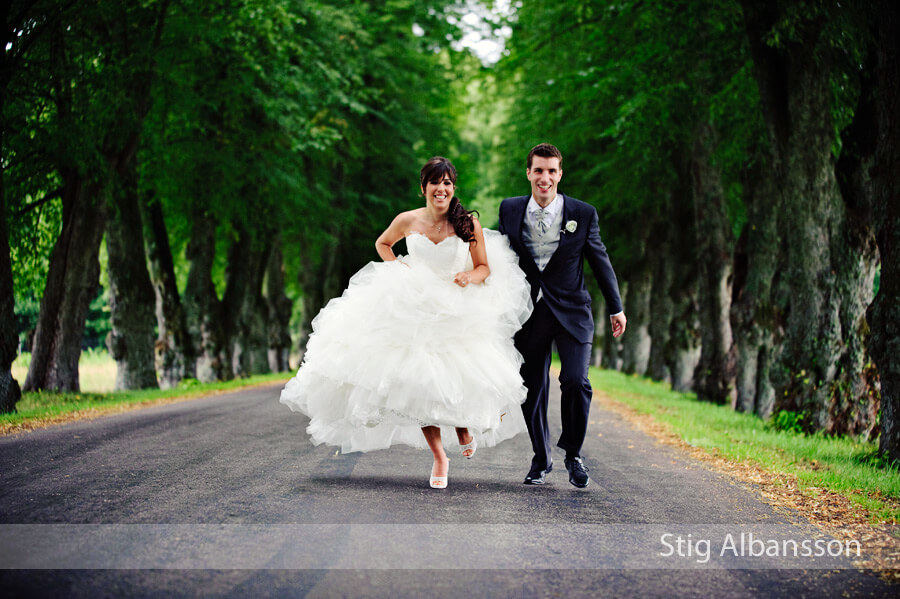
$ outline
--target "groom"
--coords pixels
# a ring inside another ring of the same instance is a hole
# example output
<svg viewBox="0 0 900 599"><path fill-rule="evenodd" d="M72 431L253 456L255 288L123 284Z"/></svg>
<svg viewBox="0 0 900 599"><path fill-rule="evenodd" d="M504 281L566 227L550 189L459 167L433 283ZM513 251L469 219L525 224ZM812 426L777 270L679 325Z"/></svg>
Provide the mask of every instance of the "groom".
<svg viewBox="0 0 900 599"><path fill-rule="evenodd" d="M532 287L531 292L535 305L532 315L515 337L515 345L524 358L522 374L528 393L522 408L535 454L524 484L541 485L552 468L551 448L547 416L551 347L555 340L561 364L560 381L561 388L562 433L556 445L564 450L570 484L580 488L586 487L590 481L580 453L586 433L592 390L587 373L594 330L590 296L584 284L584 258L588 261L606 301L615 338L625 332L626 322L615 274L599 234L597 211L592 206L558 192L557 186L562 177L562 155L554 145L541 143L528 153L526 175L531 184L531 195L507 198L500 204L499 231L507 236Z"/></svg>

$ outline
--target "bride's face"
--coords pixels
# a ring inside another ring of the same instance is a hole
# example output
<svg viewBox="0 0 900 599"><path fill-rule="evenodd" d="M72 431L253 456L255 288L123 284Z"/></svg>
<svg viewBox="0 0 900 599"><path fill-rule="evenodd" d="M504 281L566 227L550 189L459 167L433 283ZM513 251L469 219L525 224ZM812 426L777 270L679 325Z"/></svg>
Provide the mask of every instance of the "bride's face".
<svg viewBox="0 0 900 599"><path fill-rule="evenodd" d="M426 204L439 214L446 212L448 210L450 202L453 197L455 189L455 185L448 176L444 176L444 178L436 183L432 182L428 182L423 190L426 200Z"/></svg>

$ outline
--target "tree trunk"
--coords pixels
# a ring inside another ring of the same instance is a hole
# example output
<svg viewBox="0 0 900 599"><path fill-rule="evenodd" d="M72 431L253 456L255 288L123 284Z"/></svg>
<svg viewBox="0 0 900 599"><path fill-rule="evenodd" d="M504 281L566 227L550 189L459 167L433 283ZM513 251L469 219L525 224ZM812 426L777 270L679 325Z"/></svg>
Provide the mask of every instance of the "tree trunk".
<svg viewBox="0 0 900 599"><path fill-rule="evenodd" d="M730 317L732 282L733 239L719 172L712 162L712 153L717 142L715 131L709 123L703 122L698 126L694 136L691 166L694 214L696 226L696 258L699 269L699 286L701 353L694 375L694 388L699 400L733 404L736 397L735 384L735 354Z"/></svg>
<svg viewBox="0 0 900 599"><path fill-rule="evenodd" d="M156 300L157 336L155 347L156 369L160 385L163 389L176 387L180 381L186 378L196 378L196 365L184 308L179 295L171 250L162 208L159 202L145 197L142 204L145 232L144 237L147 250L150 277Z"/></svg>
<svg viewBox="0 0 900 599"><path fill-rule="evenodd" d="M692 284L679 288L673 295L676 318L672 322L670 334L670 348L667 352L669 356L672 388L677 391L684 392L692 391L694 385L694 376L701 352L700 325L696 283L696 269L684 268L690 273L681 280Z"/></svg>
<svg viewBox="0 0 900 599"><path fill-rule="evenodd" d="M784 91L778 84L782 77L778 70L782 57L764 42L762 36L774 17L762 13L748 0L743 2L745 23L768 133L768 148L762 149L754 162L756 166L745 170L743 183L747 210L747 221L735 252L735 275L731 318L736 341L737 385L736 409L769 418L775 409L776 392L771 373L780 356L784 331L784 316L790 291L784 277L784 241L779 235L779 217L785 206L779 182L784 178L782 155L777 149L784 144L784 130L788 127Z"/></svg>
<svg viewBox="0 0 900 599"><path fill-rule="evenodd" d="M11 365L17 356L18 338L15 317L14 282L12 271L5 184L6 169L3 160L0 164L0 413L11 413L16 411L15 407L21 395L19 383L11 374ZM12 23L6 8L2 14L2 44L7 50L0 59L0 116L5 115L4 104L12 70L12 61L16 58L8 47L13 40L14 31L19 28L20 23ZM6 156L6 128L4 123L0 127L0 155Z"/></svg>
<svg viewBox="0 0 900 599"><path fill-rule="evenodd" d="M224 325L224 312L212 279L212 270L215 257L215 235L216 225L212 218L204 214L196 214L194 218L193 233L186 250L186 257L190 265L187 283L184 294L184 307L191 345L196 350L196 377L202 382L233 379L230 361L226 357L226 351Z"/></svg>
<svg viewBox="0 0 900 599"><path fill-rule="evenodd" d="M669 354L672 328L675 317L675 302L673 296L674 272L676 267L675 250L673 240L676 233L673 229L673 224L670 218L664 218L653 226L650 237L652 244L650 250L654 255L652 263L651 288L649 296L649 314L648 333L651 340L651 345L646 374L655 381L672 383L671 359ZM671 213L672 200L668 197L663 214L667 216Z"/></svg>
<svg viewBox="0 0 900 599"><path fill-rule="evenodd" d="M845 201L850 209L872 228L881 258L881 280L877 295L867 311L870 334L867 345L876 365L880 379L880 453L893 460L900 460L900 209L896 192L900 187L900 118L900 49L896 41L900 35L900 8L894 1L863 3L873 41L867 63L863 69L859 104L854 112L854 120L842 134L843 148L838 167L838 176ZM867 369L874 379L874 369Z"/></svg>
<svg viewBox="0 0 900 599"><path fill-rule="evenodd" d="M875 4L875 37L878 49L875 103L878 125L878 143L872 172L872 202L878 248L881 256L881 271L880 288L868 314L871 327L870 350L878 366L881 380L881 429L880 452L893 460L900 460L900 202L897 197L900 186L900 90L900 51L897 40L900 35L900 8L895 2L883 0Z"/></svg>
<svg viewBox="0 0 900 599"><path fill-rule="evenodd" d="M700 358L701 344L698 292L698 268L694 246L696 235L696 224L692 207L688 194L686 167L678 170L686 173L673 199L670 230L672 236L670 285L668 291L672 304L672 317L669 324L668 343L664 349L665 359L669 370L672 388L677 391L686 392L694 388L693 376Z"/></svg>
<svg viewBox="0 0 900 599"><path fill-rule="evenodd" d="M652 265L648 251L648 241L645 237L640 244L641 257L626 269L628 283L626 287L627 291L622 303L628 308L628 334L622 337L621 370L628 374L644 375L647 370L651 349L651 339L649 333L649 326L651 321L650 306L652 283ZM608 317L604 317L596 326L605 328L609 327ZM649 236L649 228L644 233Z"/></svg>
<svg viewBox="0 0 900 599"><path fill-rule="evenodd" d="M312 321L318 313L330 299L338 295L340 291L337 281L338 277L337 239L335 236L330 243L323 243L317 255L306 255L304 261L305 267L299 275L300 285L304 292L302 300L303 312L301 331L298 346L301 355L305 351L306 343L312 331Z"/></svg>
<svg viewBox="0 0 900 599"><path fill-rule="evenodd" d="M16 405L21 395L19 383L12 375L11 366L17 355L18 339L15 316L14 285L11 263L7 214L7 205L4 184L5 171L0 163L0 413L11 413L16 411ZM3 132L0 130L0 148L3 147ZM2 99L0 99L0 109L2 109Z"/></svg>
<svg viewBox="0 0 900 599"><path fill-rule="evenodd" d="M132 158L125 158L129 164L123 168L121 184L115 193L117 200L111 208L107 224L106 241L110 290L111 330L107 338L107 346L117 365L117 373L115 386L116 390L155 388L159 386L156 377L154 353L154 293L147 269L147 264L143 241L143 226L138 199L136 167Z"/></svg>
<svg viewBox="0 0 900 599"><path fill-rule="evenodd" d="M128 78L117 91L122 93L121 104L116 106L115 122L123 131L95 131L104 161L102 171L92 173L89 179L78 173L79 168L67 164L68 156L60 155L58 170L63 183L63 231L53 251L35 337L31 364L25 385L25 389L79 390L78 365L85 319L89 304L96 294L99 274L98 252L108 215L107 196L119 180L124 180L136 152L144 117L149 109L149 87L152 80L153 51L143 55L134 48L130 33L146 31L140 15L124 15L117 13L109 17L117 26L106 30L106 21L97 24L109 41L118 35L121 46L109 45L108 54L119 68L115 75L126 73ZM82 107L74 105L72 98L71 59L63 42L63 35L51 37L50 58L58 67L59 77L53 81L60 131L73 122L83 126L84 115L75 112ZM159 46L168 0L163 0L149 12L152 50ZM122 279L117 279L118 293L121 299ZM113 252L118 251L117 239L112 239ZM130 337L127 341L129 355L133 350ZM118 351L121 344L113 343Z"/></svg>
<svg viewBox="0 0 900 599"><path fill-rule="evenodd" d="M266 269L265 288L265 298L267 306L268 336L268 348L269 368L274 372L286 372L290 370L289 360L291 347L290 322L292 311L292 303L285 293L284 268L281 247L281 235L275 238Z"/></svg>
<svg viewBox="0 0 900 599"><path fill-rule="evenodd" d="M595 317L595 336L598 331L603 331L602 340L602 348L600 360L601 367L611 370L621 370L623 366L623 341L622 337L616 338L611 334L608 323L608 317L609 311L605 304L605 301L598 301L597 305L602 307L602 312ZM627 278L620 282L620 291L625 309L628 310L628 306L626 302L629 296L629 290L630 282ZM626 310L626 316L630 315Z"/></svg>
<svg viewBox="0 0 900 599"><path fill-rule="evenodd" d="M159 7L159 14L150 12L155 22L155 34L151 45L152 51L141 59L142 64L135 64L126 87L128 97L133 103L134 114L121 117L123 123L129 123L129 127L119 146L112 152L107 152L115 183L110 186L112 199L106 236L110 287L111 330L106 343L117 366L116 389L121 390L159 387L155 370L154 343L154 295L147 268L147 261L143 241L143 225L138 194L137 152L145 119L150 109L154 59L153 52L159 45L168 2L164 0ZM130 32L126 30L121 33L123 48L128 48L127 38ZM126 62L132 57L125 55L120 60Z"/></svg>
<svg viewBox="0 0 900 599"><path fill-rule="evenodd" d="M128 126L120 148L111 154L118 185L112 185L114 203L111 207L107 233L108 265L110 283L111 331L106 342L117 365L116 389L155 388L159 386L155 370L154 293L147 267L147 258L143 241L143 226L138 187L137 154L145 119L151 108L152 83L155 77L156 50L160 47L169 1L164 0L153 6L139 8L133 15L111 15L108 31L117 41L120 54L118 60L129 67L124 85L128 101L122 104L120 121ZM134 34L146 36L149 42L143 54L132 48ZM128 19L126 27L120 27L122 17Z"/></svg>
<svg viewBox="0 0 900 599"><path fill-rule="evenodd" d="M265 246L254 250L252 254L253 276L245 292L244 306L242 310L245 327L244 337L246 341L249 374L263 374L271 372L269 361L269 335L268 304L263 294L263 284L272 248L271 241L267 241Z"/></svg>
<svg viewBox="0 0 900 599"><path fill-rule="evenodd" d="M874 257L866 248L866 240L853 232L837 189L831 154L834 138L831 111L829 44L823 36L823 18L797 24L798 41L785 41L781 47L768 46L765 42L774 24L782 17L774 3L763 5L747 0L742 5L761 95L764 115L772 139L769 164L773 165L775 201L779 213L777 230L784 247L784 281L790 284L790 293L783 296L777 288L775 304L783 307L784 339L780 356L770 367L769 378L774 387L775 409L802 413L806 430L823 430L834 434L864 432L869 425L847 419L848 410L857 412L868 396L859 397L866 384L862 373L866 359L861 336L864 326L861 309L870 299ZM755 256L750 255L748 265L753 269Z"/></svg>
<svg viewBox="0 0 900 599"><path fill-rule="evenodd" d="M787 242L787 272L792 288L787 316L784 349L775 378L780 408L809 414L808 428L836 434L866 432L875 422L866 418L869 411L862 372L867 359L863 337L865 307L871 301L875 256L865 237L852 230L837 187L831 152L834 136L831 114L829 73L823 66L824 60L814 52L821 31L814 27L809 41L792 54L797 68L790 73L790 80L795 84L789 92L792 129L787 148L785 178L782 186L787 200L782 218L781 234ZM858 415L850 421L847 415Z"/></svg>
<svg viewBox="0 0 900 599"><path fill-rule="evenodd" d="M85 321L90 302L97 296L100 269L98 255L106 220L106 205L101 198L103 183L98 179L89 180L66 162L68 156L60 155L57 169L61 182L61 195L63 211L62 229L51 254L44 292L32 344L32 359L23 389L27 391L43 389L75 392L80 389L78 367ZM80 118L74 114L71 79L67 76L71 66L60 21L52 21L53 30L48 30L51 82L60 131Z"/></svg>
<svg viewBox="0 0 900 599"><path fill-rule="evenodd" d="M777 230L780 206L775 174L778 168L769 163L744 173L745 204L748 212L748 220L735 248L733 295L731 316L735 339L737 373L736 378L737 393L734 408L739 411L754 413L765 419L771 416L775 406L775 391L770 375L772 366L778 360L783 334L783 313L788 291L782 275L783 252Z"/></svg>
<svg viewBox="0 0 900 599"><path fill-rule="evenodd" d="M232 369L235 376L243 377L269 371L266 315L267 307L262 295L263 277L271 246L257 247L252 238L246 231L238 226L239 236L229 252L228 265L226 272L226 290L223 300L225 312L226 334L230 351Z"/></svg>
<svg viewBox="0 0 900 599"><path fill-rule="evenodd" d="M647 374L653 379L670 383L674 390L685 392L693 387L693 374L700 355L700 343L697 295L697 269L695 248L696 226L690 191L689 165L682 150L679 148L672 152L672 166L679 176L679 182L670 192L661 210L662 215L650 233L649 241L653 264L649 332L652 342Z"/></svg>
<svg viewBox="0 0 900 599"><path fill-rule="evenodd" d="M592 345L590 365L601 369L604 365L603 361L604 357L607 332L601 327L595 325ZM593 302L594 310L594 322L597 323L606 316L605 307L605 302L596 300Z"/></svg>
<svg viewBox="0 0 900 599"><path fill-rule="evenodd" d="M108 210L96 184L88 185L73 172L64 173L63 208L63 228L52 253L32 349L32 359L23 389L28 391L37 390L80 391L78 364L86 316L90 303L97 294L100 270L98 256Z"/></svg>

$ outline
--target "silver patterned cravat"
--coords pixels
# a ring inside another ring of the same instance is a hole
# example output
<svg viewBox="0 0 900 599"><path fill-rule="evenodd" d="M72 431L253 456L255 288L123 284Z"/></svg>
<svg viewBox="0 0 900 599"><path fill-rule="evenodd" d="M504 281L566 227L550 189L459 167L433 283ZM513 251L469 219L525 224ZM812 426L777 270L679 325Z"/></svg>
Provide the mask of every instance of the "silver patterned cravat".
<svg viewBox="0 0 900 599"><path fill-rule="evenodd" d="M543 208L539 208L534 212L538 230L539 230L542 235L546 233L549 227L549 223L552 219L550 217L550 210Z"/></svg>

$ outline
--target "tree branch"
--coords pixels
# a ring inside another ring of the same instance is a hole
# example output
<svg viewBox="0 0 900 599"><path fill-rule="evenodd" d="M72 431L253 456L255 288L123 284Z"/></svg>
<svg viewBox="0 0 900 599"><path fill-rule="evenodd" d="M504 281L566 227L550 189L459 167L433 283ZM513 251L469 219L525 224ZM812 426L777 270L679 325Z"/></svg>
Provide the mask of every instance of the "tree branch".
<svg viewBox="0 0 900 599"><path fill-rule="evenodd" d="M63 187L60 187L47 194L42 198L24 207L16 213L16 218L20 218L29 212L51 201L62 198Z"/></svg>

